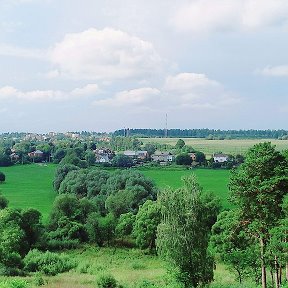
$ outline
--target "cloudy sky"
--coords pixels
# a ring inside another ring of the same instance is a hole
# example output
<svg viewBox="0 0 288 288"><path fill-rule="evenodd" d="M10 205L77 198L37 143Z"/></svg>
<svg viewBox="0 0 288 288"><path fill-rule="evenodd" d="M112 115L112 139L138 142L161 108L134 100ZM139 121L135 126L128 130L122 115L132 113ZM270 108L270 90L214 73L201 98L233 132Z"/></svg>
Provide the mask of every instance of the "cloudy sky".
<svg viewBox="0 0 288 288"><path fill-rule="evenodd" d="M38 132L61 131L111 131L125 127L136 128L163 128L165 124L165 115L168 114L168 128L256 129L288 129L288 0L282 0L84 0L0 0L0 132L15 131Z"/></svg>

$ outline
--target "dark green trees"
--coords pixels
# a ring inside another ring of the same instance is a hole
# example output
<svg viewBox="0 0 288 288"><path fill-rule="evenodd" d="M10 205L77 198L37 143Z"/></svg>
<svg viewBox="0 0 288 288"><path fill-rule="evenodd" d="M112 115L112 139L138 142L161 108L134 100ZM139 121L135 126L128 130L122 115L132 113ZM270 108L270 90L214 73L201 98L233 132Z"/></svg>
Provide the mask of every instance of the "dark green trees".
<svg viewBox="0 0 288 288"><path fill-rule="evenodd" d="M262 287L267 288L266 269L268 264L268 260L266 252L271 236L270 230L277 225L284 216L284 212L282 208L283 197L288 194L288 163L286 158L269 143L260 143L251 148L246 155L246 161L240 167L232 173L229 186L233 203L239 207L240 214L239 219L244 227L246 233L258 241L261 265L262 277Z"/></svg>
<svg viewBox="0 0 288 288"><path fill-rule="evenodd" d="M0 171L0 183L5 182L6 177L4 173Z"/></svg>
<svg viewBox="0 0 288 288"><path fill-rule="evenodd" d="M177 272L177 278L183 283L185 287L197 287L200 285L210 283L213 279L213 269L214 261L208 250L208 245L211 227L214 224L212 220L216 218L219 207L218 203L213 196L206 197L202 194L202 190L193 175L184 179L184 185L181 189L173 190L167 189L162 192L159 197L160 206L162 217L162 221L158 228L157 243L158 253L170 262Z"/></svg>

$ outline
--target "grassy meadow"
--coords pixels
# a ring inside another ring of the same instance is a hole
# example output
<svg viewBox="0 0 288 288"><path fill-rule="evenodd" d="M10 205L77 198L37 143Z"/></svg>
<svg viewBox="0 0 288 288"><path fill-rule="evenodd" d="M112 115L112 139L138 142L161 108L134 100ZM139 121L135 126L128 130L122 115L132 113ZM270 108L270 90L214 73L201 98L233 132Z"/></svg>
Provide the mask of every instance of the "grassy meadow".
<svg viewBox="0 0 288 288"><path fill-rule="evenodd" d="M113 275L119 284L126 288L132 288L139 287L141 282L144 287L152 287L143 285L143 283L144 281L156 284L160 287L170 283L171 278L167 270L167 266L160 258L153 255L146 254L145 252L138 249L118 248L100 248L93 246L86 245L79 249L64 252L78 263L77 267L68 272L52 276L42 276L46 284L41 287L47 288L94 288L98 287L96 283L99 276L105 274L109 274ZM235 276L227 270L225 266L221 264L217 264L214 272L215 282L221 285L216 288L222 287L222 283L228 287L232 287L235 282ZM22 279L27 282L29 288L35 288L35 277L33 274L29 277L12 277L15 279ZM6 279L12 279L0 276L0 283Z"/></svg>
<svg viewBox="0 0 288 288"><path fill-rule="evenodd" d="M288 140L264 139L241 139L237 140L237 139L230 140L224 139L226 140L208 140L201 138L183 138L186 144L191 146L195 149L200 151L208 155L210 155L216 152L220 152L232 154L244 154L249 148L258 143L263 142L270 142L276 146L278 150L283 150L288 149ZM138 138L145 144L151 142L155 142L161 144L165 144L176 145L178 138Z"/></svg>
<svg viewBox="0 0 288 288"><path fill-rule="evenodd" d="M42 213L44 221L46 221L50 212L56 194L52 186L52 182L55 174L56 166L52 164L48 165L38 164L30 164L28 165L17 165L9 167L1 167L0 169L6 176L6 181L0 185L0 191L9 201L9 206L17 208L27 208L31 207L37 209Z"/></svg>
<svg viewBox="0 0 288 288"><path fill-rule="evenodd" d="M200 169L186 170L188 169L170 169L162 168L157 169L153 169L141 170L144 175L153 179L158 187L163 188L169 186L172 188L179 188L182 184L181 178L184 176L189 175L193 173L197 176L198 180L204 191L212 192L220 198L222 204L224 208L229 208L231 205L228 200L228 190L227 186L229 178L230 171L226 170Z"/></svg>
<svg viewBox="0 0 288 288"><path fill-rule="evenodd" d="M160 259L152 255L148 255L144 252L137 249L113 248L99 248L95 246L87 245L79 249L65 252L78 263L77 267L69 272L60 274L54 277L48 276L44 276L46 283L43 287L50 288L66 288L70 287L81 288L97 287L96 281L100 274L111 273L123 287L130 288L137 287L144 280L148 280L162 287L169 277L164 262ZM44 165L32 164L0 168L6 175L6 182L0 185L0 191L8 198L11 207L25 208L32 207L37 209L42 212L44 220L47 220L54 199L57 194L53 191L52 182L57 165ZM161 168L150 168L141 170L146 176L152 178L160 189L169 186L173 188L177 188L181 186L181 177L193 173L197 176L200 183L205 191L210 191L219 196L224 207L230 207L227 198L227 185L229 177L229 171L225 170L198 169L190 170L179 167L168 168L168 167ZM217 264L217 268L215 272L215 280L219 283L235 283L235 277L221 264ZM21 278L28 282L28 287L36 287L35 283L35 277L33 274L29 277ZM8 278L0 277L0 283ZM13 281L10 277L8 281Z"/></svg>

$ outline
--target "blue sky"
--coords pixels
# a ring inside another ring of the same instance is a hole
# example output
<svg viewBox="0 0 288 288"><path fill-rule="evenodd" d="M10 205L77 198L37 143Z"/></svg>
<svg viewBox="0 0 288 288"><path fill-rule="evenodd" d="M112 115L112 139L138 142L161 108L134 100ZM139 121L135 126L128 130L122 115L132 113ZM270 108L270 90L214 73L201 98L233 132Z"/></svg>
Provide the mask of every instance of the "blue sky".
<svg viewBox="0 0 288 288"><path fill-rule="evenodd" d="M262 129L288 129L288 36L288 0L278 0L133 0L0 0L0 132L15 131L40 132L59 131L111 131L125 127L136 128L163 128L165 124L165 114L168 113L168 128Z"/></svg>

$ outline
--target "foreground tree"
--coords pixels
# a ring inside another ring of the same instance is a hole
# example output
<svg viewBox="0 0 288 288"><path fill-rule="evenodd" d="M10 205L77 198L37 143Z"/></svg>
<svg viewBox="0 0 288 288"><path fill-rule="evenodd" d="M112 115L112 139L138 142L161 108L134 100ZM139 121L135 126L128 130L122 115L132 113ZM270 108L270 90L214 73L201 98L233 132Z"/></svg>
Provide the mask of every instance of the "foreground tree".
<svg viewBox="0 0 288 288"><path fill-rule="evenodd" d="M159 200L162 217L162 223L158 226L157 241L157 246L159 254L170 262L175 269L178 280L184 284L184 287L197 287L200 285L210 283L213 279L213 272L214 260L208 249L211 228L216 218L220 208L218 202L214 197L205 195L197 182L195 176L193 175L182 179L185 185L181 188L176 190L166 189L159 195Z"/></svg>
<svg viewBox="0 0 288 288"><path fill-rule="evenodd" d="M246 156L246 161L237 170L233 171L230 180L229 188L231 192L232 200L239 208L240 212L239 218L241 222L245 227L246 233L258 240L259 246L262 275L262 287L267 288L267 283L266 274L267 260L265 254L267 246L270 240L270 231L279 221L284 215L282 207L283 198L288 191L288 166L287 159L270 144L266 142L255 145L249 150Z"/></svg>

